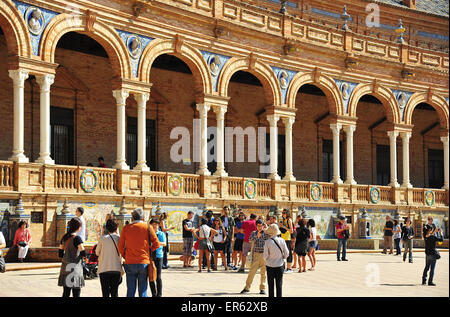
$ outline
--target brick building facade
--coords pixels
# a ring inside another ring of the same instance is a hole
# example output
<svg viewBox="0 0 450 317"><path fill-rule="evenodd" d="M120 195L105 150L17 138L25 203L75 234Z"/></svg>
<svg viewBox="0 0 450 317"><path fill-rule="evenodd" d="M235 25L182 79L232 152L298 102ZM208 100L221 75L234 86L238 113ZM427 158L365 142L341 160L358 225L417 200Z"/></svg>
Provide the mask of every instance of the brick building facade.
<svg viewBox="0 0 450 317"><path fill-rule="evenodd" d="M89 207L88 226L95 233L103 215L112 210L124 220L134 207L143 207L148 214L160 208L170 213L191 208L220 210L223 205L234 204L266 214L272 206L296 210L302 206L324 225L323 236L333 237L329 230L338 211L347 216L357 233L361 208L368 208L374 225L386 214L413 218L418 224L426 213L433 213L448 233L448 142L449 120L448 85L448 2L438 0L435 7L425 7L421 1L377 1L381 25L371 28L367 26L368 6L374 3L361 0L343 1L305 0L287 2L287 13L280 15L277 1L194 0L148 1L66 1L62 0L30 1L3 0L0 5L0 105L2 133L0 145L0 206L3 221L2 230L11 234L14 219L30 218L34 247L55 246L67 220L78 203ZM265 143L244 142L244 162L228 162L225 142L215 143L218 154L208 154L207 127L217 127L216 138L224 141L226 128L266 128ZM190 152L183 162L173 162L170 156L172 147L180 138L170 136L175 127L185 127L190 135ZM104 156L108 169L92 168L98 185L93 192L87 192L80 181L89 164L96 166L98 156ZM174 176L181 175L182 189L178 195L172 187ZM345 31L342 15L345 6L351 18ZM259 162L258 150L270 155L270 162ZM256 162L247 162L251 149L256 149ZM24 213L15 212L19 197L25 208ZM398 25L400 17L405 32L401 41ZM257 185L253 196L249 182ZM194 132L194 120L199 123L199 130ZM265 173L261 165L269 165Z"/></svg>

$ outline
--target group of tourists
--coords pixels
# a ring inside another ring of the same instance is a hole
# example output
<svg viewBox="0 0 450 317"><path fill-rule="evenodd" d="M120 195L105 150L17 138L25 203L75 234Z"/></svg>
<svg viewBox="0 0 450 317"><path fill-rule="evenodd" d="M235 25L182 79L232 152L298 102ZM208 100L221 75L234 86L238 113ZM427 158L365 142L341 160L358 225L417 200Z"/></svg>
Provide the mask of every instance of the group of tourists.
<svg viewBox="0 0 450 317"><path fill-rule="evenodd" d="M198 253L198 272L206 271L217 271L220 257L225 271L234 270L245 274L246 264L249 269L242 294L249 292L257 271L260 270L259 294L265 294L265 284L267 279L269 297L282 297L283 273L291 273L298 267L298 273L306 273L306 255L312 264L308 271L314 271L316 264L315 252L318 247L318 236L313 219L306 219L299 215L293 222L289 210L284 209L279 222L275 215L271 215L264 219L251 213L248 220L245 214L240 208L231 216L229 207L225 206L220 216L213 217L212 211L208 211L200 220L198 226L194 226L194 213L190 210L182 223L183 249L183 268L192 268L193 255ZM176 228L168 226L166 212L157 219L152 218L148 223L144 221L144 212L140 207L131 213L131 223L127 223L119 234L118 224L113 215L108 214L100 237L93 251L98 257L98 270L103 297L117 297L119 286L126 274L127 297L134 297L137 290L139 297L147 297L148 284L153 297L162 297L162 269L168 269L168 232ZM69 221L67 233L60 239L59 254L62 261L58 284L63 287L63 297L79 297L85 284L84 275L86 252L84 244L88 237L83 207L77 207L76 216ZM403 225L387 216L384 231L384 244L382 253L386 254L389 248L392 255L395 244L396 255L401 255L401 248L404 247L403 262L408 257L409 263L413 263L412 249L415 232L408 217ZM440 255L436 248L436 242L443 242L442 229L437 229L432 217L428 216L428 223L423 226L423 236L425 243L426 264L422 277L422 284L433 286L434 270ZM31 240L31 232L26 221L21 221L15 234L13 245L17 247L19 261L23 262L27 254ZM335 228L338 240L337 261L348 261L346 252L347 242L350 236L350 228L344 216L340 216ZM6 242L0 231L0 250L6 247Z"/></svg>
<svg viewBox="0 0 450 317"><path fill-rule="evenodd" d="M291 219L289 210L283 210L280 222L275 215L268 216L265 220L251 213L248 220L245 214L241 209L235 211L234 215L230 216L230 209L225 205L220 216L214 217L212 211L206 212L205 217L201 219L198 228L194 226L194 213L189 211L187 217L183 222L183 268L193 267L191 263L193 250L198 250L198 272L201 273L205 268L208 272L217 271L218 256L221 256L224 271L235 270L239 273L244 273L248 263L249 271L245 286L241 293L249 292L251 285L259 268L261 277L260 286L260 294L265 294L265 287L266 275L269 288L269 296L274 296L274 290L277 289L277 296L282 296L282 278L284 273L292 273L298 262L299 273L306 272L306 255L310 258L311 264L310 272L314 270L316 262L315 253L317 246L317 232L313 218L308 220L298 216L295 223Z"/></svg>
<svg viewBox="0 0 450 317"><path fill-rule="evenodd" d="M149 223L144 222L144 211L140 208L136 208L131 215L131 222L123 227L120 235L117 221L111 217L107 217L103 232L95 248L95 252L98 257L98 270L103 297L118 297L118 287L122 282L124 273L126 275L127 297L134 297L137 290L139 297L147 297L148 284L150 287L152 297L162 297L162 281L161 274L163 267L167 268L167 255L163 256L167 251L167 239L165 234L174 227L168 228L165 215L158 219L151 219ZM83 263L86 253L83 243L86 235L83 231L83 210L80 206L76 212L82 216L73 218L68 223L68 232L62 237L59 249L59 255L62 259L62 264L58 281L58 285L63 287L63 297L69 297L72 292L73 297L80 297L81 288L85 285L83 273Z"/></svg>

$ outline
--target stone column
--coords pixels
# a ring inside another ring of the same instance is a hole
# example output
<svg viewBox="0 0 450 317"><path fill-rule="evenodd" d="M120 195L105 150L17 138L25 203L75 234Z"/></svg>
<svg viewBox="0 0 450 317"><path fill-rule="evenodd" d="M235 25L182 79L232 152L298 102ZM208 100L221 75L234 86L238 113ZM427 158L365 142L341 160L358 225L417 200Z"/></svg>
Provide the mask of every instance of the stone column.
<svg viewBox="0 0 450 317"><path fill-rule="evenodd" d="M390 184L388 184L392 187L398 187L400 186L398 182L397 181L397 147L396 140L398 136L398 131L388 131L387 133L389 138L390 144Z"/></svg>
<svg viewBox="0 0 450 317"><path fill-rule="evenodd" d="M138 153L137 164L134 170L143 171L148 171L150 170L146 163L146 104L149 99L149 93L139 93L134 95L135 100L137 101L138 117Z"/></svg>
<svg viewBox="0 0 450 317"><path fill-rule="evenodd" d="M278 162L278 130L277 123L280 118L278 115L268 115L267 118L270 124L270 174L269 179L279 180L281 179L277 172Z"/></svg>
<svg viewBox="0 0 450 317"><path fill-rule="evenodd" d="M36 80L40 87L40 150L39 157L36 162L44 164L54 164L54 160L51 159L50 154L51 154L50 147L51 140L50 133L50 87L54 82L55 75L50 74L43 74L45 75L36 76Z"/></svg>
<svg viewBox="0 0 450 317"><path fill-rule="evenodd" d="M114 166L116 169L129 170L129 166L126 163L126 157L125 150L126 146L125 141L126 143L126 112L125 114L126 101L129 95L128 91L122 89L113 91L113 96L115 97L117 104L117 158L116 163Z"/></svg>
<svg viewBox="0 0 450 317"><path fill-rule="evenodd" d="M343 183L340 177L340 160L339 162L340 157L339 150L340 152L339 142L339 138L341 126L341 124L337 123L333 124L331 124L330 127L333 133L333 177L332 182L334 183L341 184Z"/></svg>
<svg viewBox="0 0 450 317"><path fill-rule="evenodd" d="M409 140L411 136L411 132L401 132L400 135L402 139L403 157L403 182L402 187L412 188L413 187L411 183L410 183L409 162Z"/></svg>
<svg viewBox="0 0 450 317"><path fill-rule="evenodd" d="M208 169L207 164L207 137L208 139L207 130L207 119L208 111L210 110L210 106L206 104L197 104L197 109L200 115L200 129L201 127L200 136L200 165L197 174L202 175L211 175Z"/></svg>
<svg viewBox="0 0 450 317"><path fill-rule="evenodd" d="M354 163L353 157L354 159L353 152L353 135L356 128L356 126L352 125L347 125L343 128L346 134L347 140L346 138L347 148L347 178L345 182L347 184L354 185L357 183L354 179Z"/></svg>
<svg viewBox="0 0 450 317"><path fill-rule="evenodd" d="M444 154L444 184L443 189L449 189L449 136L444 136L446 137L441 137L441 141L443 142Z"/></svg>
<svg viewBox="0 0 450 317"><path fill-rule="evenodd" d="M13 79L14 95L14 123L13 146L13 153L9 160L21 163L28 163L29 159L24 155L24 83L28 76L28 72L24 70L19 69L17 70L9 70L9 76Z"/></svg>
<svg viewBox="0 0 450 317"><path fill-rule="evenodd" d="M227 177L228 175L225 170L224 161L224 144L225 128L224 123L225 115L227 108L223 106L217 106L213 108L213 109L216 114L217 128L217 159L216 157L217 165L217 169L214 175L221 177Z"/></svg>
<svg viewBox="0 0 450 317"><path fill-rule="evenodd" d="M282 120L285 126L285 137L286 159L286 174L284 178L284 180L293 181L297 180L294 178L293 174L293 156L292 149L293 145L292 138L292 127L295 121L295 117L283 117Z"/></svg>

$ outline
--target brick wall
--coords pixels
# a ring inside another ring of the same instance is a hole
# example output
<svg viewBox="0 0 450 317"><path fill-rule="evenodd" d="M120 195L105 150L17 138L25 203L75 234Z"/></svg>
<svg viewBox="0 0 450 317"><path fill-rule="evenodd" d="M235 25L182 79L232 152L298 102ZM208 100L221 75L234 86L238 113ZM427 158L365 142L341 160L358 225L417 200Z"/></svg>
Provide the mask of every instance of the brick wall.
<svg viewBox="0 0 450 317"><path fill-rule="evenodd" d="M65 69L59 69L52 87L51 102L52 106L74 109L75 114L76 148L76 163L80 165L91 163L96 165L98 156L104 156L107 166L113 166L116 158L116 102L112 95L111 80L111 63L105 58L57 48L55 61ZM147 118L157 120L157 169L161 171L195 173L199 164L184 165L170 161L170 148L177 140L170 140L170 131L177 126L187 127L191 134L191 158L193 153L192 148L192 120L199 115L191 106L195 101L193 76L189 74L179 73L153 68L151 73L152 97L147 106ZM298 180L320 180L322 172L322 138L331 140L332 136L327 119L323 120L318 129L314 121L328 112L327 97L307 94L300 92L296 98L297 115L293 130L293 148L294 174ZM383 106L379 104L360 102L357 112L359 118L354 138L354 172L356 181L361 184L376 183L376 143L389 145L386 121L373 130L372 136L368 127L385 116ZM265 116L259 114L272 102L265 99L262 87L231 82L229 86L230 103L226 117L226 127L249 127L268 126ZM437 113L425 110L415 110L413 117L414 129L410 144L410 160L411 182L416 187L428 186L426 157L421 132L438 120ZM9 77L7 63L0 63L0 81L4 83L0 88L0 124L3 128L2 139L0 143L0 160L5 160L11 155L13 136L13 96L12 81ZM39 155L39 87L32 78L25 83L25 154L34 161ZM230 176L260 177L258 157L255 163L227 163L226 168ZM439 125L425 135L425 148L442 149L442 144L439 139ZM127 102L127 116L137 117L135 98L130 95ZM398 181L402 181L402 164L401 139L398 137ZM216 126L215 114L211 109L208 120L208 126ZM5 46L0 46L0 60L6 60L7 54ZM279 134L284 134L284 127L280 119L279 126ZM245 160L247 160L248 142L245 142ZM341 140L345 140L345 133L341 130ZM345 171L345 154L343 164Z"/></svg>

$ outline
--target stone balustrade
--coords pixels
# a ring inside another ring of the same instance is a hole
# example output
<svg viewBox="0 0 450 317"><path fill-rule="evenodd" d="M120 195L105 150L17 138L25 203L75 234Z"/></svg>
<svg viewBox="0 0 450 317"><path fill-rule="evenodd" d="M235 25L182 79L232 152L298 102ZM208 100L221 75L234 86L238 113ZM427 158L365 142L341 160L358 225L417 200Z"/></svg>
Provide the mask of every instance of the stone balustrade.
<svg viewBox="0 0 450 317"><path fill-rule="evenodd" d="M165 172L151 172L133 171L76 166L46 165L35 163L17 163L0 161L0 194L6 194L10 192L23 193L66 194L82 194L87 197L96 195L150 197L160 198L199 199L211 199L233 201L265 201L273 204L280 202L326 204L335 203L344 203L387 206L406 205L424 207L444 207L449 205L449 197L448 190L440 189L410 188L370 185L360 185L338 184L322 182L276 180L237 177L222 177ZM95 174L97 182L93 191L86 191L81 184L81 179L85 170L91 170ZM180 181L178 191L174 184L174 179ZM248 187L250 183L257 187Z"/></svg>

